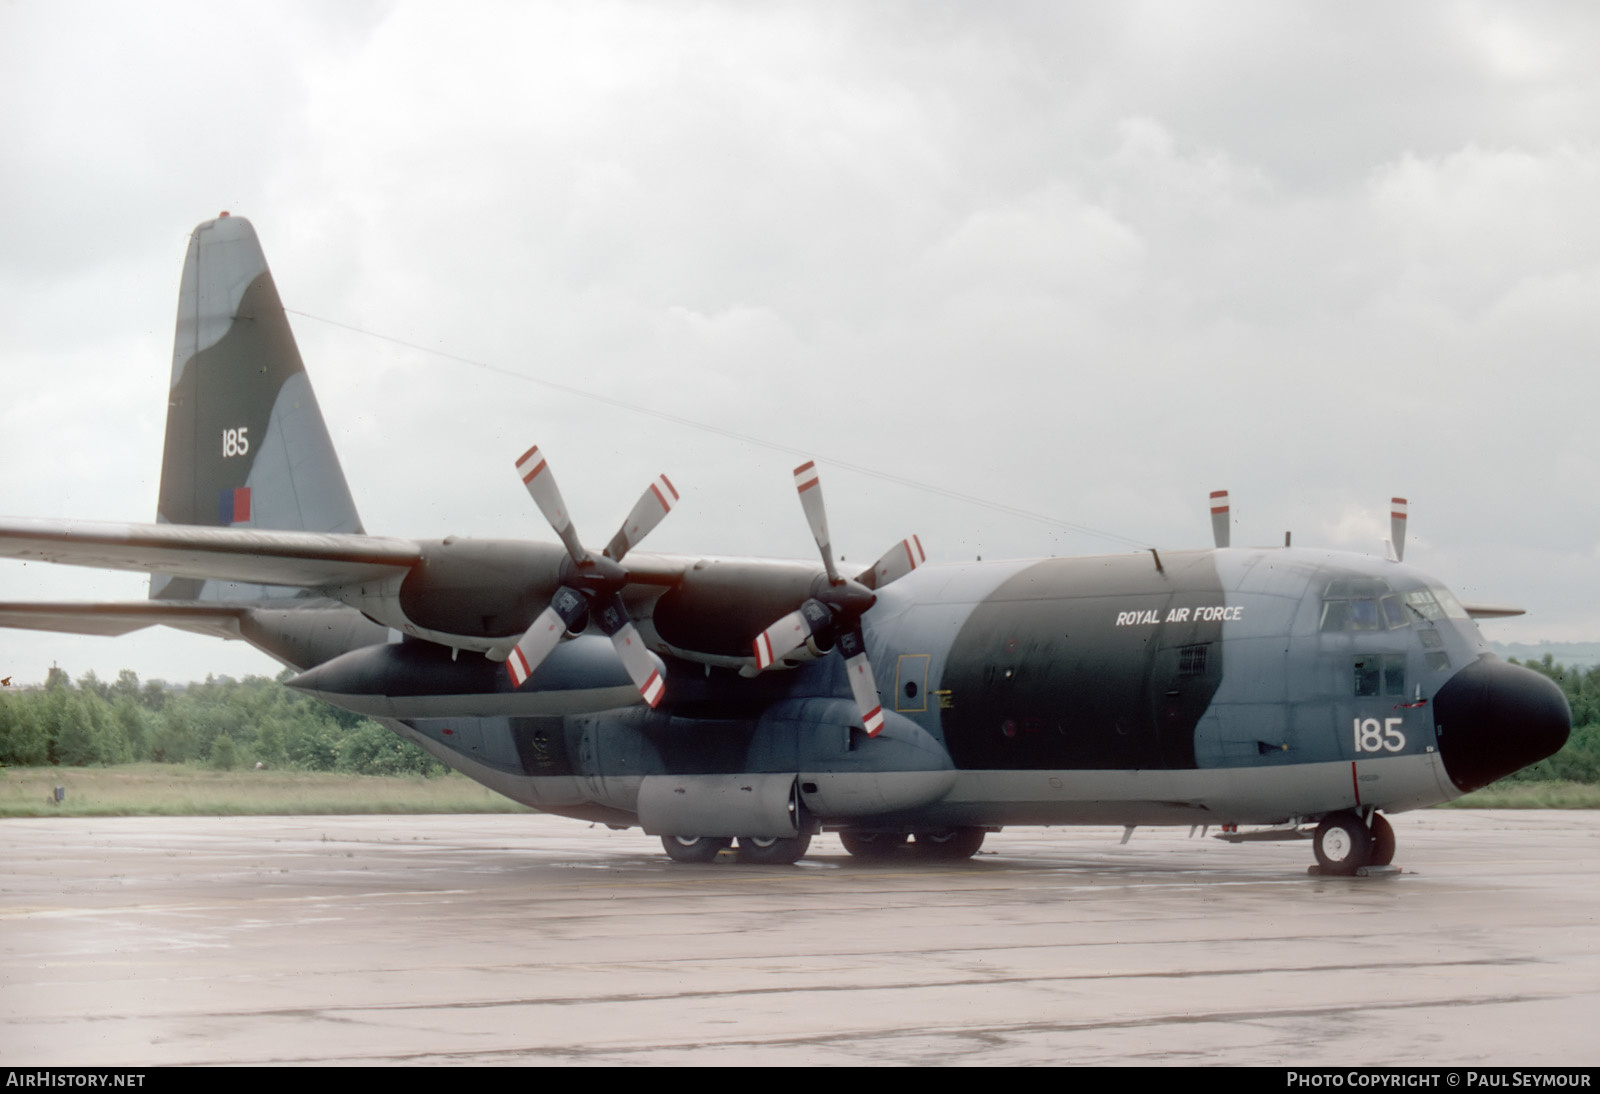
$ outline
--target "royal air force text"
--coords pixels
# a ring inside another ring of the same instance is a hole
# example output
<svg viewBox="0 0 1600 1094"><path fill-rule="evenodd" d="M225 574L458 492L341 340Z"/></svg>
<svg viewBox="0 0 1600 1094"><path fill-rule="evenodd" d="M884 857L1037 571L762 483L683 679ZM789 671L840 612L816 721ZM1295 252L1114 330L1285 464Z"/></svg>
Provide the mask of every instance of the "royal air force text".
<svg viewBox="0 0 1600 1094"><path fill-rule="evenodd" d="M1192 608L1184 607L1170 608L1164 613L1158 609L1118 612L1114 625L1119 627L1171 623L1206 622L1236 622L1242 619L1242 606L1211 605Z"/></svg>

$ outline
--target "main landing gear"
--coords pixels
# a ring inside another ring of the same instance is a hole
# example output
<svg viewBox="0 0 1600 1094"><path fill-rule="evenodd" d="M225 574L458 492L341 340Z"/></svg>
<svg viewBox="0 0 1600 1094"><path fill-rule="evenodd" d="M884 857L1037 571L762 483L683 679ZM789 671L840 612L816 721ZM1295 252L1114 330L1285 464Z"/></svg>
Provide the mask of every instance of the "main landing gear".
<svg viewBox="0 0 1600 1094"><path fill-rule="evenodd" d="M732 838L723 837L703 837L661 836L661 842L666 853L674 862L691 863L708 863L714 860L720 852L733 844Z"/></svg>
<svg viewBox="0 0 1600 1094"><path fill-rule="evenodd" d="M979 850L986 836L986 829L972 827L957 827L912 833L846 829L838 833L845 849L854 857L869 861L883 861L894 857L907 856L924 860L953 861L969 858ZM761 865L791 865L806 855L812 836L808 833L793 837L737 837L737 855L740 862ZM735 844L731 837L662 836L661 841L666 854L676 863L711 863L724 851Z"/></svg>
<svg viewBox="0 0 1600 1094"><path fill-rule="evenodd" d="M974 827L957 827L916 832L913 836L902 832L878 832L860 829L844 829L839 832L841 843L852 856L869 861L880 861L903 855L907 839L915 839L911 851L917 858L952 861L970 858L979 850L987 834L985 829Z"/></svg>
<svg viewBox="0 0 1600 1094"><path fill-rule="evenodd" d="M741 862L765 865L790 865L799 860L808 850L811 837L809 833L792 838L774 837L738 837L738 857ZM714 861L720 852L732 846L735 841L730 837L662 836L661 841L666 854L675 862L690 863L708 863Z"/></svg>
<svg viewBox="0 0 1600 1094"><path fill-rule="evenodd" d="M1317 829L1314 838L1314 851L1321 875L1352 876L1365 867L1391 865L1395 851L1394 831L1382 814L1370 813L1370 823L1355 812L1345 811L1326 816Z"/></svg>

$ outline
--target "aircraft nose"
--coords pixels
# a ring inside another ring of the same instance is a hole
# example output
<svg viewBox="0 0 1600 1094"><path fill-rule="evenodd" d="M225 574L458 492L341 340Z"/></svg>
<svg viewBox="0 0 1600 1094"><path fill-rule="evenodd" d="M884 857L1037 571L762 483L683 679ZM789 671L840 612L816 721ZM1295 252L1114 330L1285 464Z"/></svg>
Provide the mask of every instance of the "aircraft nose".
<svg viewBox="0 0 1600 1094"><path fill-rule="evenodd" d="M1560 687L1540 673L1487 656L1457 672L1435 695L1433 707L1441 758L1452 781L1463 793L1475 790L1557 752L1568 740L1571 722L1570 708Z"/></svg>

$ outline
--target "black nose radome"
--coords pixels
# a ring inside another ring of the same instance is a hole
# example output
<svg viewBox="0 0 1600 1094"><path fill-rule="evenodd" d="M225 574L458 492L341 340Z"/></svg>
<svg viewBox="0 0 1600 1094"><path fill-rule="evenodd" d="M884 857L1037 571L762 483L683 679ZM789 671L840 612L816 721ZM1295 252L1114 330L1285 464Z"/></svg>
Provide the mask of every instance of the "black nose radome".
<svg viewBox="0 0 1600 1094"><path fill-rule="evenodd" d="M1433 706L1441 757L1452 782L1463 792L1473 791L1559 751L1569 737L1571 716L1567 700L1557 684L1537 672L1488 656L1458 671L1437 693Z"/></svg>

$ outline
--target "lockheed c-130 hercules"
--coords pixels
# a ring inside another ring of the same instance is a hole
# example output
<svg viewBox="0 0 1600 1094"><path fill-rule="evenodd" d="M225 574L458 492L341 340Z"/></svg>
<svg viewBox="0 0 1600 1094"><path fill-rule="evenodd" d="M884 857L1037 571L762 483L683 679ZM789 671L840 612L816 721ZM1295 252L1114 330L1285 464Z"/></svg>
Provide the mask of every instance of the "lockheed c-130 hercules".
<svg viewBox="0 0 1600 1094"><path fill-rule="evenodd" d="M1470 617L1512 611L1462 605L1439 581L1403 564L1405 508L1397 499L1389 558L1289 547L1231 548L1226 495L1213 495L1215 549L929 566L915 536L893 547L872 568L850 577L834 561L816 467L799 467L795 482L823 564L647 554L635 549L678 497L665 475L652 483L604 551L591 551L574 529L543 453L530 448L516 468L560 543L459 538L419 541L365 535L255 233L245 219L224 215L194 229L182 275L157 521L149 525L10 519L0 521L0 556L152 573L148 601L0 605L0 625L112 635L156 624L246 641L298 671L290 686L370 717L493 790L544 811L658 834L673 860L707 862L736 841L744 862L794 863L818 830L837 830L850 853L966 857L1002 825L1218 825L1228 837L1313 835L1321 871L1348 874L1392 860L1395 836L1384 815L1447 801L1557 752L1569 735L1570 709L1552 681L1493 656Z"/></svg>

